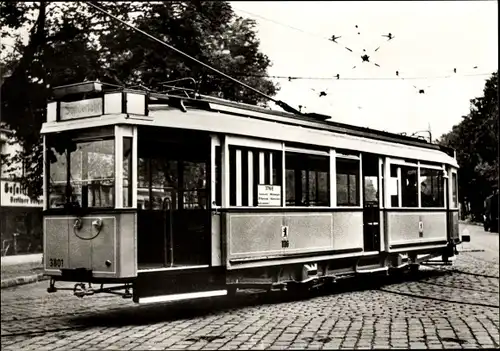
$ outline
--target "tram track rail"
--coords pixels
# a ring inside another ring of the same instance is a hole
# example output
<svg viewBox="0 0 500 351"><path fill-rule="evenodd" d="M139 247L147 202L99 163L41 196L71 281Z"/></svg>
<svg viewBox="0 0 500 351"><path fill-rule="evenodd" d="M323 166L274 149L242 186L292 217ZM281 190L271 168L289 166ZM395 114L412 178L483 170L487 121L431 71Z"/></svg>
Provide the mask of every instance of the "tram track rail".
<svg viewBox="0 0 500 351"><path fill-rule="evenodd" d="M11 333L1 334L1 338L11 337L26 336L42 336L46 334L53 333L70 331L79 330L83 330L89 328L90 328L90 326L84 325L80 326L69 326L65 328L56 328L43 330L27 331L16 333Z"/></svg>
<svg viewBox="0 0 500 351"><path fill-rule="evenodd" d="M497 294L500 292L496 291L489 291L471 288L463 287L459 287L443 284L429 282L423 281L418 281L418 283L443 287L454 289L467 290L480 292L490 294Z"/></svg>
<svg viewBox="0 0 500 351"><path fill-rule="evenodd" d="M376 290L397 295L411 297L421 299L437 301L464 305L468 305L484 307L489 308L496 308L496 309L500 308L500 306L498 305L487 304L471 302L459 301L446 299L422 295L397 291L395 291L388 289L384 288L380 288Z"/></svg>
<svg viewBox="0 0 500 351"><path fill-rule="evenodd" d="M466 287L462 287L425 281L422 279L405 279L401 280L396 276L392 282L391 279L382 286L372 286L370 283L366 288L375 290L390 294L409 297L414 299L429 300L448 303L481 307L486 308L500 308L499 304L493 304L477 302L461 301L408 292L398 291L392 289L387 285L410 283L421 283L427 285L434 285L452 289L477 291L481 293L494 294L498 292L492 291L488 291ZM8 332L0 334L2 338L29 337L43 336L47 334L74 331L75 330L84 330L93 327L88 324L81 325L76 320L71 322L77 324L60 327L57 327L32 330L27 330L16 332ZM27 322L39 320L47 320L55 317L63 319L69 318L70 319L88 316L90 312L86 311L73 311L75 312L62 313L55 315L45 315L7 320L2 320L2 325L7 325L11 323ZM463 274L476 276L486 278L498 279L498 277L487 275L463 271L456 269L429 268L430 271L438 272L446 274ZM97 313L118 311L124 308L133 307L121 305L114 307L110 307L102 306ZM66 323L64 321L55 321L54 324ZM346 287L337 292L343 294ZM351 287L355 290L356 283ZM282 301L289 301L286 298ZM428 273L420 278L424 278ZM316 296L313 293L311 297ZM31 297L27 300L33 300Z"/></svg>
<svg viewBox="0 0 500 351"><path fill-rule="evenodd" d="M485 250L473 250L469 251L464 251L460 252L470 257L472 257L477 260L485 262L492 264L494 264L498 265L500 263L496 262L492 262L491 260L485 259L481 257L476 257L478 256L471 255L471 253L481 252L485 252Z"/></svg>
<svg viewBox="0 0 500 351"><path fill-rule="evenodd" d="M499 276L495 276L482 274L475 273L463 271L455 268L454 268L450 270L451 272L463 274L470 275L474 276L487 278L494 279L500 279L500 277Z"/></svg>
<svg viewBox="0 0 500 351"><path fill-rule="evenodd" d="M497 276L484 274L469 272L458 269L454 267L449 267L451 268L445 267L440 269L440 268L431 267L426 265L426 269L436 271L443 272L456 273L481 277L492 279L500 279L500 276ZM492 262L487 260L483 260L482 261L488 262ZM476 258L475 255L474 258Z"/></svg>

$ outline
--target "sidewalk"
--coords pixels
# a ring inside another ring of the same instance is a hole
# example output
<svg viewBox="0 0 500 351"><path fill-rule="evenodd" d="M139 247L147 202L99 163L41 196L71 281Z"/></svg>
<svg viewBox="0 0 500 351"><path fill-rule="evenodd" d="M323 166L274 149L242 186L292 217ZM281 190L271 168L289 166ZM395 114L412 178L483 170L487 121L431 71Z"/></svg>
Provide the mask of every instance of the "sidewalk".
<svg viewBox="0 0 500 351"><path fill-rule="evenodd" d="M474 225L479 226L483 226L483 223L478 222L474 222L467 220L459 220L459 223L462 224Z"/></svg>
<svg viewBox="0 0 500 351"><path fill-rule="evenodd" d="M42 254L35 254L31 255L25 255L5 256L1 258L1 289L19 285L26 284L48 279L49 278L43 276Z"/></svg>

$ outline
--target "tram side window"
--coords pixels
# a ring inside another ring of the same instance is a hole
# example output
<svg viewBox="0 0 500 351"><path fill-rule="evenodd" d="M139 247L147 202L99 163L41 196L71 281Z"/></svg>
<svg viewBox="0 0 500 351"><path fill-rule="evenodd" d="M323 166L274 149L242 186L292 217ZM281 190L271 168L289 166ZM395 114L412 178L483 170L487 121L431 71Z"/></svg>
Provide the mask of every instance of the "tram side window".
<svg viewBox="0 0 500 351"><path fill-rule="evenodd" d="M391 207L399 207L399 196L401 196L401 207L418 207L417 171L417 167L397 165L391 165L391 188L390 192L391 196Z"/></svg>
<svg viewBox="0 0 500 351"><path fill-rule="evenodd" d="M394 165L390 166L389 191L390 199L391 203L391 207L399 207L399 183L398 170L398 166Z"/></svg>
<svg viewBox="0 0 500 351"><path fill-rule="evenodd" d="M150 177L150 173L149 168L150 164L148 159L139 156L138 161L138 174L137 204L138 209L150 209L149 192Z"/></svg>
<svg viewBox="0 0 500 351"><path fill-rule="evenodd" d="M457 175L456 173L452 173L452 207L454 208L458 208L458 190Z"/></svg>
<svg viewBox="0 0 500 351"><path fill-rule="evenodd" d="M420 168L420 182L421 190L420 194L421 198L421 207L444 207L444 184L443 171L441 170Z"/></svg>
<svg viewBox="0 0 500 351"><path fill-rule="evenodd" d="M310 155L299 153L287 152L285 156L286 176L286 206L329 206L329 156Z"/></svg>
<svg viewBox="0 0 500 351"><path fill-rule="evenodd" d="M258 193L258 185L274 185L281 188L282 182L282 152L236 146L229 146L229 164L230 206L259 206Z"/></svg>
<svg viewBox="0 0 500 351"><path fill-rule="evenodd" d="M418 201L417 178L417 168L413 167L401 166L401 181L402 191L401 189L402 195L402 207L418 207Z"/></svg>
<svg viewBox="0 0 500 351"><path fill-rule="evenodd" d="M360 198L359 189L360 179L359 160L355 159L350 159L336 158L336 165L337 205L340 206L360 206Z"/></svg>
<svg viewBox="0 0 500 351"><path fill-rule="evenodd" d="M221 206L222 190L222 184L221 180L222 173L221 169L222 163L222 157L221 146L216 146L215 149L215 198L215 202L217 206Z"/></svg>

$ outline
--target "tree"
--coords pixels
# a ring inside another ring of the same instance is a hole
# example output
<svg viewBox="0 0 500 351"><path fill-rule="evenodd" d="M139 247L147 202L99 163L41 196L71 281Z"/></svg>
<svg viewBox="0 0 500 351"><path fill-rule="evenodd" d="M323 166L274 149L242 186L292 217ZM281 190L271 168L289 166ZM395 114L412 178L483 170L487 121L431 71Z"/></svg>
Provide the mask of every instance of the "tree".
<svg viewBox="0 0 500 351"><path fill-rule="evenodd" d="M202 93L248 103L264 103L262 96L242 89L234 83L213 75L205 68L144 37L82 2L59 2L45 1L32 3L1 1L0 6L1 16L0 20L1 34L3 38L11 37L24 28L30 29L28 44L16 39L10 54L2 58L1 114L3 123L7 123L24 149L8 161L12 164L22 161L29 166L22 181L32 198L42 194L42 149L39 131L46 118L45 109L51 88L55 86L97 79L101 81L128 86L140 84L156 90L162 89L162 82L181 78L192 77L200 83L193 88ZM271 96L277 92L278 87L266 78L256 78L251 76L265 76L271 61L259 51L259 42L255 34L255 22L235 16L228 1L170 1L166 2L103 2L98 5L123 20L134 23L137 27L187 53L197 59L231 75L238 74L243 82ZM2 53L7 48L2 39Z"/></svg>
<svg viewBox="0 0 500 351"><path fill-rule="evenodd" d="M493 185L498 185L498 143L499 139L498 132L498 72L496 72L486 81L482 97L471 99L471 106L469 114L463 117L462 121L449 132L441 137L439 142L443 145L453 147L457 152L457 161L460 167L459 176L459 194L461 202L470 202L473 218L477 220L482 218L484 199L491 194Z"/></svg>

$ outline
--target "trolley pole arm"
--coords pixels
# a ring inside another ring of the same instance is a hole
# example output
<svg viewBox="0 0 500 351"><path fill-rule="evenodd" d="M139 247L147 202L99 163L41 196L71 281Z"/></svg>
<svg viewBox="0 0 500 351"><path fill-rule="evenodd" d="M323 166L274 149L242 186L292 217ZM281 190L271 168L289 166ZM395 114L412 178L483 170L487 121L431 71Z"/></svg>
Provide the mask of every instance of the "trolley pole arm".
<svg viewBox="0 0 500 351"><path fill-rule="evenodd" d="M277 100L266 94L214 68L206 64L176 48L169 44L151 35L132 25L109 13L97 5L96 5L94 1L89 2L84 2L106 15L116 20L134 30L161 44L183 56L220 75L250 90L275 103L286 111L294 114L302 115L302 113L286 103L280 100Z"/></svg>

